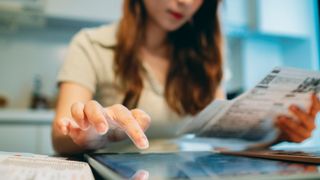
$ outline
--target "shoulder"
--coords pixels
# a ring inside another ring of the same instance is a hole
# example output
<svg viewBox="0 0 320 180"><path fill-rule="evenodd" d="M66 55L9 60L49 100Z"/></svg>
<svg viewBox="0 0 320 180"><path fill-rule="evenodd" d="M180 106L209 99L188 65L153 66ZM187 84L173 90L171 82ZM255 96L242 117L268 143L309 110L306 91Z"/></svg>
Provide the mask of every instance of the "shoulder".
<svg viewBox="0 0 320 180"><path fill-rule="evenodd" d="M114 76L112 71L113 55L113 51L109 51L107 47L114 46L116 42L116 38L117 24L112 24L110 25L106 25L94 28L87 28L83 29L74 36L69 46L68 51L66 55L64 63L62 67L58 76L59 82L68 81L75 82L89 88L92 92L96 92L97 84L105 82L111 82Z"/></svg>
<svg viewBox="0 0 320 180"><path fill-rule="evenodd" d="M116 45L116 35L118 27L118 23L111 23L113 24L104 25L99 27L89 28L85 28L83 29L74 36L72 42L73 43L86 46L89 45L97 45L105 47L111 47Z"/></svg>

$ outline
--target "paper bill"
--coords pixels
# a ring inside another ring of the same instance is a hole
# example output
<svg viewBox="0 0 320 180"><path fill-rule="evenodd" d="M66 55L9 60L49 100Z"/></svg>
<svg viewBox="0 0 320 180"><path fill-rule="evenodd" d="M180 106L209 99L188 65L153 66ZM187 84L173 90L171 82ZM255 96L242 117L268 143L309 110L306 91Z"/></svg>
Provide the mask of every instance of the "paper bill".
<svg viewBox="0 0 320 180"><path fill-rule="evenodd" d="M24 180L58 180L62 179L71 180L93 180L94 178L90 168L88 164L84 162L80 162L67 160L60 158L50 157L46 156L27 153L12 153L0 152L0 173L1 179L12 180L17 180L15 179Z"/></svg>
<svg viewBox="0 0 320 180"><path fill-rule="evenodd" d="M214 101L206 108L186 124L183 128L182 133L195 133L199 136L214 137L236 138L240 138L252 140L259 140L276 133L273 124L273 120L280 114L284 114L291 115L287 108L292 104L297 105L306 110L311 101L310 97L312 92L320 93L320 73L315 71L310 71L292 68L276 67L259 83L252 89L232 101L222 103L225 105L219 105ZM200 121L199 125L196 124Z"/></svg>

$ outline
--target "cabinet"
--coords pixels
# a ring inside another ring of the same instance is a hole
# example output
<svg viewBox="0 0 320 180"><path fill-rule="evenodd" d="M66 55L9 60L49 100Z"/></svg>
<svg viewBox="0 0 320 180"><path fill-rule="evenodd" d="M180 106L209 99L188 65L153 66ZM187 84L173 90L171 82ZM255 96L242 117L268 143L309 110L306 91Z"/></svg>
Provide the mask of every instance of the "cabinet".
<svg viewBox="0 0 320 180"><path fill-rule="evenodd" d="M53 155L54 153L51 143L51 123L53 119L54 115L53 111L42 111L16 110L0 110L0 151L18 152L22 152L35 153L40 154Z"/></svg>
<svg viewBox="0 0 320 180"><path fill-rule="evenodd" d="M0 129L0 135L1 139L0 140L0 151L21 152L37 152L37 127L33 126L19 125L15 125L1 124Z"/></svg>
<svg viewBox="0 0 320 180"><path fill-rule="evenodd" d="M95 21L99 21L108 22L113 21L119 19L121 14L122 4L122 0L46 0L45 11L46 15L51 17L71 19L80 20Z"/></svg>

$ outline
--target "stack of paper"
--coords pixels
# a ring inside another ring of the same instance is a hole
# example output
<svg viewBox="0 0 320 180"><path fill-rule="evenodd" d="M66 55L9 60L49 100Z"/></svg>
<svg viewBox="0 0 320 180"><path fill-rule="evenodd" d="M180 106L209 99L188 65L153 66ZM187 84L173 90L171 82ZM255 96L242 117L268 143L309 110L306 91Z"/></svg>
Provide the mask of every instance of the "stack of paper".
<svg viewBox="0 0 320 180"><path fill-rule="evenodd" d="M60 158L56 158L40 155L31 154L11 153L0 152L0 173L1 179L12 180L60 180L93 180L94 178L90 168L88 164L83 162L71 161Z"/></svg>

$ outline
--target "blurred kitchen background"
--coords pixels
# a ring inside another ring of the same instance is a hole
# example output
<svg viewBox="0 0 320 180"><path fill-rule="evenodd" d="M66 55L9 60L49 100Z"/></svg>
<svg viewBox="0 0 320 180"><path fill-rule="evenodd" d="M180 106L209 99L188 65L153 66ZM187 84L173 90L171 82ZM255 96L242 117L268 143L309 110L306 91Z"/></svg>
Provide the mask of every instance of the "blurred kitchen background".
<svg viewBox="0 0 320 180"><path fill-rule="evenodd" d="M50 127L54 114L53 110L57 97L56 77L58 70L62 63L69 43L73 35L82 28L97 26L117 21L121 15L122 0L0 0L0 151L19 151L46 154L54 154L51 146ZM289 66L319 71L319 5L317 0L224 0L221 10L221 17L223 25L223 29L226 39L226 67L228 71L225 86L230 99L235 97L240 93L252 87L275 66ZM320 144L320 134L318 129L312 138L302 145Z"/></svg>

